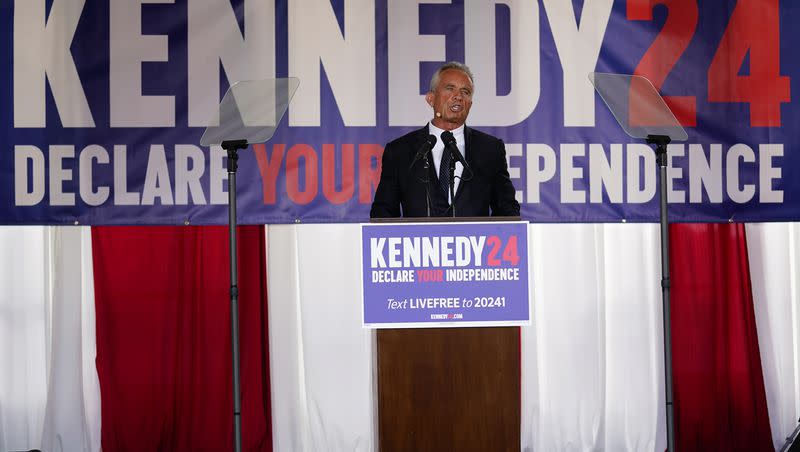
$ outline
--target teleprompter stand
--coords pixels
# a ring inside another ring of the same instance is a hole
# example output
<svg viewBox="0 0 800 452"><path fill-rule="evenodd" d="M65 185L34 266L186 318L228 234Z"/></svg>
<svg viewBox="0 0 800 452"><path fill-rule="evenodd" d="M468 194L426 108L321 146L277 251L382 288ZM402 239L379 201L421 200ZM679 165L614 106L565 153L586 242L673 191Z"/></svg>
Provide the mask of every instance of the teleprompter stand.
<svg viewBox="0 0 800 452"><path fill-rule="evenodd" d="M201 139L201 145L206 146L220 145L227 153L229 232L231 332L233 388L234 452L242 452L240 384L239 371L240 367L238 318L238 296L237 247L236 228L237 224L236 201L236 174L238 167L238 151L246 149L251 144L265 142L272 137L299 83L297 78L287 78L237 82L230 87L223 98L213 122L205 131Z"/></svg>
<svg viewBox="0 0 800 452"><path fill-rule="evenodd" d="M657 162L659 169L661 253L662 276L661 280L662 292L663 314L664 346L666 407L667 439L668 452L674 451L674 415L672 369L671 323L670 285L669 266L669 237L668 214L667 187L667 146L671 140L670 136L662 135L648 135L646 140L648 144L655 147Z"/></svg>
<svg viewBox="0 0 800 452"><path fill-rule="evenodd" d="M667 145L672 141L684 141L689 137L662 98L649 80L641 76L600 73L590 73L589 78L623 130L631 137L645 140L649 145L654 146L659 170L661 253L661 279L663 312L666 420L667 428L667 450L671 452L675 451L675 438L672 369L670 304L669 247L668 206L667 195Z"/></svg>

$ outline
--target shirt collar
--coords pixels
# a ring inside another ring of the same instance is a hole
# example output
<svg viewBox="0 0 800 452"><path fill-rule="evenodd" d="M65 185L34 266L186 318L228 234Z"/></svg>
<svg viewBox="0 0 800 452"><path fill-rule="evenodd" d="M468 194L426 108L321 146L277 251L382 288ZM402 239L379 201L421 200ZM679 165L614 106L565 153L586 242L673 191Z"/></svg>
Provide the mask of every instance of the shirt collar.
<svg viewBox="0 0 800 452"><path fill-rule="evenodd" d="M462 125L455 129L451 130L451 132L459 143L463 143L463 141L465 126L463 123ZM441 134L446 130L436 127L431 121L429 124L429 132L437 137L437 140L441 140Z"/></svg>

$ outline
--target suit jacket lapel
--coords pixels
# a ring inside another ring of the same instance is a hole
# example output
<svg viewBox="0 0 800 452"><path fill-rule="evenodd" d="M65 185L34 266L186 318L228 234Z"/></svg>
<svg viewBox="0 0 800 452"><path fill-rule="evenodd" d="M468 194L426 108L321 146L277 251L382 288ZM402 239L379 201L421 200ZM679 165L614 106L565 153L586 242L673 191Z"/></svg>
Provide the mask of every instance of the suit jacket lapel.
<svg viewBox="0 0 800 452"><path fill-rule="evenodd" d="M438 190L440 192L445 195L447 194L443 192L439 183L438 176L431 149L427 153L429 165L427 173L427 179L429 186L431 196L435 197L434 191ZM428 124L427 124L418 130L414 139L414 146L412 158L417 154L416 153L424 143L430 133ZM420 162L415 164L414 175L420 180L425 180L426 176L424 168L424 164L421 159ZM438 136L437 140L441 138Z"/></svg>
<svg viewBox="0 0 800 452"><path fill-rule="evenodd" d="M411 149L410 162L416 155L416 153L424 143L429 133L428 129L427 125L416 131L413 141L413 149ZM421 159L414 164L413 173L417 179L424 179L426 175L424 167L424 160ZM436 181L435 169L432 154L429 150L428 155L429 168L427 178L430 182L432 175Z"/></svg>

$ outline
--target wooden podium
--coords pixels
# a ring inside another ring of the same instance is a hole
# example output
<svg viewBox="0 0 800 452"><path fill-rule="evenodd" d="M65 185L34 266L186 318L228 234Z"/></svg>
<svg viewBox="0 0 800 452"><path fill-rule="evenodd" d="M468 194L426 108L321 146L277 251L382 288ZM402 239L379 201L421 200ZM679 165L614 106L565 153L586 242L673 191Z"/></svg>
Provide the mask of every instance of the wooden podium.
<svg viewBox="0 0 800 452"><path fill-rule="evenodd" d="M379 433L379 446L381 452L433 451L520 451L520 327L477 327L473 328L389 329L377 331L377 354ZM455 219L461 221L519 220L506 217L500 218ZM392 222L420 222L420 219L396 220ZM448 221L439 217L436 221Z"/></svg>

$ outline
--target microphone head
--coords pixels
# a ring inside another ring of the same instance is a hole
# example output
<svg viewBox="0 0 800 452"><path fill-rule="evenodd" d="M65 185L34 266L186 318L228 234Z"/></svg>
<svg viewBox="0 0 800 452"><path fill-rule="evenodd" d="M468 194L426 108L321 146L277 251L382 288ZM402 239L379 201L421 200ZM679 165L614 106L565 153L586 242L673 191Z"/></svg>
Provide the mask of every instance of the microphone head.
<svg viewBox="0 0 800 452"><path fill-rule="evenodd" d="M437 138L435 135L431 134L430 133L426 139L427 144L429 144L431 148L437 143Z"/></svg>
<svg viewBox="0 0 800 452"><path fill-rule="evenodd" d="M444 144L446 145L455 144L456 141L454 135L449 131L445 131L441 133L441 138Z"/></svg>

